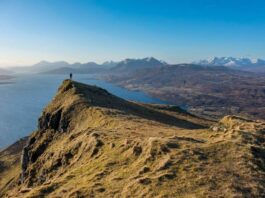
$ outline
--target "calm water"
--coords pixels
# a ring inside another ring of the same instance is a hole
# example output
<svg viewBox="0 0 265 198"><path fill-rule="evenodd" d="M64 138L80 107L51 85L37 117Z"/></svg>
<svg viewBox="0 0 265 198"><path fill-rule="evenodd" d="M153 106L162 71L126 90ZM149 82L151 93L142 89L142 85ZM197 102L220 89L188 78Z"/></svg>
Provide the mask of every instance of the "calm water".
<svg viewBox="0 0 265 198"><path fill-rule="evenodd" d="M49 102L55 94L59 85L67 77L62 75L20 75L13 79L14 84L0 84L0 149L14 142L20 138L29 135L37 126L37 120L42 110ZM128 100L150 103L163 103L162 101L152 98L141 92L133 92L113 85L100 80L96 80L88 77L88 75L75 75L75 80L85 83L99 86L118 96Z"/></svg>

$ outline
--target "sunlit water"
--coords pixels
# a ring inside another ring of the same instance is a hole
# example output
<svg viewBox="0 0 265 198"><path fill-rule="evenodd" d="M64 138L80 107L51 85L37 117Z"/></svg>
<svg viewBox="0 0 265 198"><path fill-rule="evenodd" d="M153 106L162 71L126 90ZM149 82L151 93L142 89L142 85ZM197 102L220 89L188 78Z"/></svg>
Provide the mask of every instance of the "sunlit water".
<svg viewBox="0 0 265 198"><path fill-rule="evenodd" d="M11 84L0 84L0 149L31 133L37 126L37 120L42 110L49 102L55 94L59 86L66 76L62 75L20 75L10 81L15 82ZM88 75L75 75L75 80L85 83L99 86L120 97L125 99L148 103L163 103L162 101L152 98L141 92L128 91L128 90L118 87L100 80L91 79Z"/></svg>

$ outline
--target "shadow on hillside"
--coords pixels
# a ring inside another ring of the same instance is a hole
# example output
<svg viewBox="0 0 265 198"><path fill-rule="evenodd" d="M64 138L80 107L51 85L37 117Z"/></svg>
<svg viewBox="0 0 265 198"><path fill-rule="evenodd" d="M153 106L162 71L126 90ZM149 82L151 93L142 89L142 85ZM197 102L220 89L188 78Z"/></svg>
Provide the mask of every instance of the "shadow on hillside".
<svg viewBox="0 0 265 198"><path fill-rule="evenodd" d="M200 129L207 128L206 126L194 123L186 120L180 119L175 117L155 110L151 108L145 107L129 101L127 101L111 94L105 90L101 88L97 87L74 82L74 85L77 89L78 93L83 96L87 99L91 105L101 107L119 110L119 111L146 119L158 122L165 124L174 126L187 129ZM189 115L187 112L187 116Z"/></svg>

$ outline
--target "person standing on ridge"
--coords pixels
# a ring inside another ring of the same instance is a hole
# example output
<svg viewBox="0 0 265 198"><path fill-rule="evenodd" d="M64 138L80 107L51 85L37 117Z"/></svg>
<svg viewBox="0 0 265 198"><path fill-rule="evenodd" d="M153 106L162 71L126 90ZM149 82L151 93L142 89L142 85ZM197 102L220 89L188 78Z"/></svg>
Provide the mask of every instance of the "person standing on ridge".
<svg viewBox="0 0 265 198"><path fill-rule="evenodd" d="M74 74L70 73L70 80L72 80L73 75Z"/></svg>

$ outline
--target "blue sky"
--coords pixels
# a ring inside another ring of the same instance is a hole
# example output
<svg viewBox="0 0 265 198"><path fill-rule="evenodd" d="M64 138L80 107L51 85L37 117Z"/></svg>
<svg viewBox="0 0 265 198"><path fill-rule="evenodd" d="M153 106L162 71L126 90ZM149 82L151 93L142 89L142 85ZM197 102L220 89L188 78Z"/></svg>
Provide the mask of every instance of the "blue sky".
<svg viewBox="0 0 265 198"><path fill-rule="evenodd" d="M265 0L259 0L150 0L31 0L0 0L0 66L32 64L41 60L55 61L62 60L70 62L84 62L91 61L102 62L106 60L118 60L126 58L138 58L153 56L171 63L189 62L214 56L228 56L258 58L265 58Z"/></svg>

